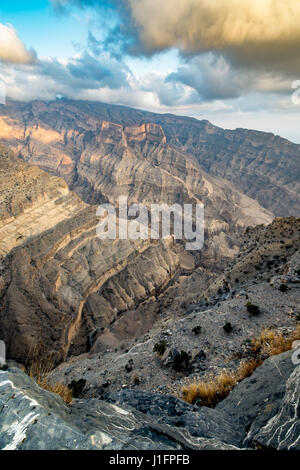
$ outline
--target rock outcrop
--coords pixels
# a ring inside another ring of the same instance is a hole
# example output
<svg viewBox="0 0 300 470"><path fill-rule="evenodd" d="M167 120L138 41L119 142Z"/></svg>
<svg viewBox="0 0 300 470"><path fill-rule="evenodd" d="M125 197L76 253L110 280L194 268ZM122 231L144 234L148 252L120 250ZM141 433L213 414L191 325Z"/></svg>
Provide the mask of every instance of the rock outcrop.
<svg viewBox="0 0 300 470"><path fill-rule="evenodd" d="M290 352L269 359L249 378L237 385L230 395L214 409L189 405L174 397L152 394L148 392L123 391L109 396L105 399L75 400L68 408L58 396L41 389L28 377L18 369L10 369L0 372L0 449L5 450L19 449L23 450L64 449L171 450L190 449L197 450L206 449L232 450L252 448L300 450L299 433L300 420L299 409L300 387L300 367L293 365Z"/></svg>
<svg viewBox="0 0 300 470"><path fill-rule="evenodd" d="M0 257L4 256L17 246L21 245L27 239L50 229L62 221L75 216L87 206L74 193L70 192L67 185L61 178L51 177L37 167L26 164L21 161L9 150L1 144L0 149L0 209L1 213L0 220Z"/></svg>
<svg viewBox="0 0 300 470"><path fill-rule="evenodd" d="M217 178L219 187L224 179L231 184L233 190L247 195L276 216L299 215L299 180L300 166L299 162L300 146L272 134L244 129L226 130L217 127L205 120L200 120L184 117L151 113L124 107L92 102L64 100L60 102L44 102L20 103L8 101L6 106L0 106L0 140L11 146L21 157L54 174L63 176L73 189L84 194L85 198L94 201L99 200L104 182L102 177L95 185L92 167L88 173L91 155L98 160L95 167L99 166L99 157L106 170L113 169L111 177L118 176L117 168L125 166L120 164L125 158L136 158L142 163L158 164L161 168L156 168L157 184L163 176L159 170L164 168L165 154L172 154L167 159L171 160L171 175L179 177L192 189L199 170L203 171L202 178L208 175ZM124 188L131 195L132 178L124 179ZM103 176L107 178L110 174L106 171ZM136 163L134 175L139 167ZM146 184L143 193L147 194ZM152 182L156 182L156 178L152 177Z"/></svg>

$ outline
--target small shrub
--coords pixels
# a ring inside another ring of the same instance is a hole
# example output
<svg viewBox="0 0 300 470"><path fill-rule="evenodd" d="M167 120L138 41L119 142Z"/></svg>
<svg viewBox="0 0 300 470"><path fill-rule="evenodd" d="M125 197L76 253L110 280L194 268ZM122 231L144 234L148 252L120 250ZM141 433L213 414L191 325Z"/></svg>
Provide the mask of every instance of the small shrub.
<svg viewBox="0 0 300 470"><path fill-rule="evenodd" d="M183 351L180 351L182 352L175 354L173 361L173 367L177 372L181 372L190 369L190 365L191 357L187 352Z"/></svg>
<svg viewBox="0 0 300 470"><path fill-rule="evenodd" d="M233 331L233 327L231 323L229 322L227 322L223 327L224 331L229 334L230 333Z"/></svg>
<svg viewBox="0 0 300 470"><path fill-rule="evenodd" d="M281 332L277 332L273 330L266 329L261 332L260 336L252 340L252 351L257 355L259 354L267 357L277 355L282 353L291 349L293 341L300 339L300 324L293 332L286 336L284 336Z"/></svg>
<svg viewBox="0 0 300 470"><path fill-rule="evenodd" d="M167 345L166 341L162 340L154 345L153 352L158 354L159 356L163 356L164 352L165 353L167 346Z"/></svg>
<svg viewBox="0 0 300 470"><path fill-rule="evenodd" d="M133 377L133 384L136 386L140 384L140 379L138 375L136 373Z"/></svg>
<svg viewBox="0 0 300 470"><path fill-rule="evenodd" d="M72 392L73 397L76 398L80 398L82 395L86 385L86 380L84 379L80 379L77 381L73 380L68 386L68 387Z"/></svg>
<svg viewBox="0 0 300 470"><path fill-rule="evenodd" d="M199 335L201 333L202 329L202 327L198 325L199 326L194 327L192 330L192 331L195 335Z"/></svg>
<svg viewBox="0 0 300 470"><path fill-rule="evenodd" d="M125 369L127 373L129 373L133 370L134 364L134 363L132 359L132 357L125 366Z"/></svg>
<svg viewBox="0 0 300 470"><path fill-rule="evenodd" d="M260 309L259 307L255 305L250 302L247 302L246 307L248 312L253 315L257 315L260 314Z"/></svg>
<svg viewBox="0 0 300 470"><path fill-rule="evenodd" d="M283 293L287 292L288 288L289 287L285 284L281 284L279 287L279 291Z"/></svg>
<svg viewBox="0 0 300 470"><path fill-rule="evenodd" d="M61 383L57 383L54 385L49 384L49 383L46 379L41 382L37 384L41 386L41 387L48 391L49 391L58 395L64 400L66 404L70 404L71 403L73 398L72 391L65 385Z"/></svg>

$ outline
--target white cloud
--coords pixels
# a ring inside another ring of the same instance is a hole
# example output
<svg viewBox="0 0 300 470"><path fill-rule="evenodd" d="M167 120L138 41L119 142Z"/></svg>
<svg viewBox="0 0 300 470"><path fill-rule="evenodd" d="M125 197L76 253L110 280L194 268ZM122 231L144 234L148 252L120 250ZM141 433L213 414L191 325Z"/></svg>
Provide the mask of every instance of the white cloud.
<svg viewBox="0 0 300 470"><path fill-rule="evenodd" d="M10 63L25 64L33 64L36 60L36 56L34 51L25 49L25 46L18 36L16 30L10 25L5 25L0 23L0 60Z"/></svg>

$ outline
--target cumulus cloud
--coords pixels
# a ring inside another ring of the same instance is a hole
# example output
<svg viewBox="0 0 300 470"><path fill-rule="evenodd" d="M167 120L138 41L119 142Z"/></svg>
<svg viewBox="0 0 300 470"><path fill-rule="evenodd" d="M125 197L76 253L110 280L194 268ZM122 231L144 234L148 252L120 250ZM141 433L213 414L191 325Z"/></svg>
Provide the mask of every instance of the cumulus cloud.
<svg viewBox="0 0 300 470"><path fill-rule="evenodd" d="M214 51L226 55L237 64L279 68L284 70L299 71L300 30L299 26L300 2L296 0L253 0L249 2L237 0L163 0L128 0L134 26L146 51L151 53L175 46L185 53L197 54L210 51Z"/></svg>
<svg viewBox="0 0 300 470"><path fill-rule="evenodd" d="M8 96L18 99L24 100L39 99L53 99L58 95L74 98L78 98L91 97L93 92L96 99L100 97L102 92L110 90L112 95L121 89L124 95L130 88L129 81L131 77L131 72L126 64L111 57L109 53L100 52L96 57L92 52L84 49L83 52L67 60L61 60L57 58L52 58L44 59L32 64L12 64L7 62L2 64L0 78L6 85Z"/></svg>
<svg viewBox="0 0 300 470"><path fill-rule="evenodd" d="M36 60L36 53L32 50L27 50L22 42L19 38L15 29L10 25L5 25L0 23L0 59L4 62L22 64L33 64Z"/></svg>
<svg viewBox="0 0 300 470"><path fill-rule="evenodd" d="M65 7L69 5L98 7L100 9L115 6L121 17L118 33L114 38L120 41L120 32L129 53L150 55L169 48L176 47L184 54L190 54L195 55L207 52L214 52L226 56L235 66L241 66L277 70L293 74L299 71L300 65L299 51L300 45L300 30L299 26L300 8L299 0L254 0L248 1L232 0L106 0L52 0L56 6Z"/></svg>

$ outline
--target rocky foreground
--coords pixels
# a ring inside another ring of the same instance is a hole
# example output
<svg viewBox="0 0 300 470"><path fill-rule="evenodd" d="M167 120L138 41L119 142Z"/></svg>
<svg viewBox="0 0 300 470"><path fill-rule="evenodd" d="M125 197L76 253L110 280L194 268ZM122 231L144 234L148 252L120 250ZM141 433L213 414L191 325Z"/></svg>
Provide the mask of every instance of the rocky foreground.
<svg viewBox="0 0 300 470"><path fill-rule="evenodd" d="M5 450L81 449L158 450L203 449L207 450L218 449L230 450L245 449L257 449L300 450L300 366L294 365L291 351L269 359L249 378L240 383L225 400L212 409L204 407L198 408L188 404L174 397L139 391L123 391L109 395L103 400L98 399L76 400L68 408L60 397L40 388L27 376L21 370L13 368L0 371L0 449Z"/></svg>

